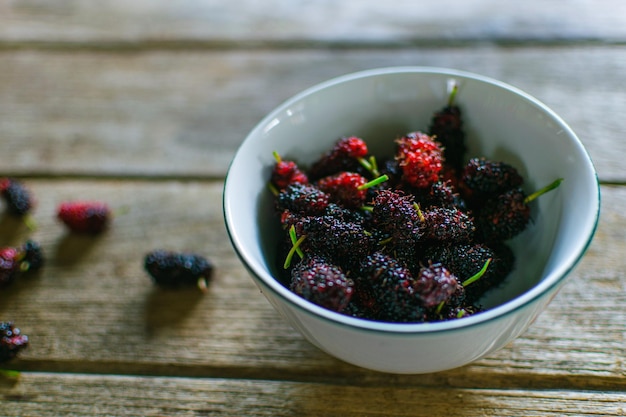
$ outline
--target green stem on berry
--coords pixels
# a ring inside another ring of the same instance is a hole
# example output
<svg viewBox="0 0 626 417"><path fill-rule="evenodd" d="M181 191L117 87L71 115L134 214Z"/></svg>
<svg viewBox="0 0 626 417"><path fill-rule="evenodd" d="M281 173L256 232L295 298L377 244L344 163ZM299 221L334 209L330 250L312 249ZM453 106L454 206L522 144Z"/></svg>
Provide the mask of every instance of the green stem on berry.
<svg viewBox="0 0 626 417"><path fill-rule="evenodd" d="M448 106L451 107L453 106L455 97L456 97L458 90L458 84L455 82L452 86L452 88L448 98Z"/></svg>
<svg viewBox="0 0 626 417"><path fill-rule="evenodd" d="M492 260L492 258L489 258L485 263L481 269L481 270L477 272L477 273L466 280L462 283L462 286L465 287L471 284L481 278L487 270L488 267Z"/></svg>
<svg viewBox="0 0 626 417"><path fill-rule="evenodd" d="M198 278L197 282L197 286L203 293L208 291L208 281L206 277L202 276Z"/></svg>
<svg viewBox="0 0 626 417"><path fill-rule="evenodd" d="M290 267L292 259L294 255L298 250L299 245L305 240L306 236L307 235L302 235L296 242L292 247L288 253L283 266L285 268L283 269L288 269Z"/></svg>
<svg viewBox="0 0 626 417"><path fill-rule="evenodd" d="M372 166L373 170L373 174L376 176L380 175L379 171L378 170L378 166L377 161L374 155L371 155L369 158L370 165Z"/></svg>
<svg viewBox="0 0 626 417"><path fill-rule="evenodd" d="M281 157L278 153L277 151L273 151L272 154L277 163L281 163L282 162L282 158Z"/></svg>
<svg viewBox="0 0 626 417"><path fill-rule="evenodd" d="M20 371L5 369L0 369L0 376L6 377L9 378L18 378L21 374L21 372Z"/></svg>
<svg viewBox="0 0 626 417"><path fill-rule="evenodd" d="M438 305L435 311L436 314L440 314L445 304L445 301L441 301Z"/></svg>
<svg viewBox="0 0 626 417"><path fill-rule="evenodd" d="M563 178L559 178L546 186L540 189L529 195L524 199L524 203L527 204L534 200L540 196L558 187L564 179Z"/></svg>
<svg viewBox="0 0 626 417"><path fill-rule="evenodd" d="M276 197L278 197L279 193L279 191L270 181L268 184L268 188L272 194Z"/></svg>
<svg viewBox="0 0 626 417"><path fill-rule="evenodd" d="M420 207L419 203L414 203L413 206L415 209L419 218L422 223L426 221L426 220Z"/></svg>
<svg viewBox="0 0 626 417"><path fill-rule="evenodd" d="M386 174L378 177L356 188L360 191L365 190L388 180L389 178Z"/></svg>
<svg viewBox="0 0 626 417"><path fill-rule="evenodd" d="M361 206L360 209L367 212L373 212L374 208L373 206L363 205L365 206Z"/></svg>
<svg viewBox="0 0 626 417"><path fill-rule="evenodd" d="M301 236L298 240L294 225L292 225L289 230L289 236L292 242L292 246L286 257L284 264L284 269L288 269L291 263L293 257L296 253L302 258L304 257L304 253L302 251L299 247L303 240L305 239L306 235Z"/></svg>
<svg viewBox="0 0 626 417"><path fill-rule="evenodd" d="M467 313L465 309L460 309L462 310L459 310L456 316L457 318L461 318L465 316Z"/></svg>
<svg viewBox="0 0 626 417"><path fill-rule="evenodd" d="M35 231L37 228L37 224L32 216L28 214L27 214L23 216L22 219L27 228L31 231Z"/></svg>
<svg viewBox="0 0 626 417"><path fill-rule="evenodd" d="M370 157L371 158L367 159L361 157L356 160L369 172L375 177L381 176L378 170L376 161L374 156L370 156Z"/></svg>
<svg viewBox="0 0 626 417"><path fill-rule="evenodd" d="M304 254L300 248L298 247L296 245L298 239L296 233L294 224L293 226L292 224L289 230L289 234L292 244L292 245L296 246L296 248L296 252L299 256L300 258L304 258Z"/></svg>

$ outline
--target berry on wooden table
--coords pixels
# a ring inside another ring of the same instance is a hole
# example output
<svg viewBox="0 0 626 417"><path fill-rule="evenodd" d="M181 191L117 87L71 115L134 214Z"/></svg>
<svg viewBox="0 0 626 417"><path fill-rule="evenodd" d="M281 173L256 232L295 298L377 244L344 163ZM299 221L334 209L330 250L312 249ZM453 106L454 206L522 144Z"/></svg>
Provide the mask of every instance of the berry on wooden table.
<svg viewBox="0 0 626 417"><path fill-rule="evenodd" d="M19 181L12 178L5 178L0 179L0 194L3 198L5 200L8 212L17 216L23 216L30 212L34 205L34 199L30 191Z"/></svg>
<svg viewBox="0 0 626 417"><path fill-rule="evenodd" d="M14 326L13 322L0 322L0 364L7 362L16 357L18 353L27 347L29 343L28 336L21 334L20 329Z"/></svg>
<svg viewBox="0 0 626 417"><path fill-rule="evenodd" d="M20 267L20 252L17 248L11 247L0 248L0 286L5 286L11 284L18 276L21 272Z"/></svg>
<svg viewBox="0 0 626 417"><path fill-rule="evenodd" d="M71 232L86 234L98 234L104 231L109 225L112 215L110 208L106 203L98 201L68 201L60 204L57 211L57 218L67 226Z"/></svg>
<svg viewBox="0 0 626 417"><path fill-rule="evenodd" d="M210 260L198 254L163 250L154 250L145 255L144 262L144 267L152 279L154 283L162 287L169 288L185 287L196 286L205 292L213 276L214 266Z"/></svg>

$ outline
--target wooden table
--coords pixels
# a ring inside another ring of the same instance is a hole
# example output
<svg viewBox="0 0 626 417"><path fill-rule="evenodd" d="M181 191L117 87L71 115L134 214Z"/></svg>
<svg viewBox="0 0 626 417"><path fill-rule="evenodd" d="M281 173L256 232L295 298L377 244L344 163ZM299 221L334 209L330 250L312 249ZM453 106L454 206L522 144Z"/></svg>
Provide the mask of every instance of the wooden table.
<svg viewBox="0 0 626 417"><path fill-rule="evenodd" d="M552 2L531 0L519 4L492 0L440 1L434 6L411 1L234 1L105 0L100 2L0 0L0 175L20 178L37 197L35 232L9 216L0 216L1 245L17 244L29 237L42 243L48 262L40 273L26 277L0 292L0 321L13 320L31 340L31 346L6 367L21 371L19 377L0 376L0 416L210 416L505 416L626 416L626 243L626 187L624 123L626 112L626 3L620 0ZM234 151L250 129L271 109L298 91L331 77L363 69L397 65L423 65L458 68L501 79L534 95L558 112L576 131L594 159L602 186L602 214L595 241L563 290L525 335L495 354L459 369L428 375L390 375L368 371L337 361L310 345L277 315L249 278L233 252L224 229L221 205L222 180ZM156 248L199 251L215 261L217 272L208 292L156 290L142 268L144 253ZM119 212L110 231L96 238L68 235L54 217L58 202L77 198L106 200Z"/></svg>

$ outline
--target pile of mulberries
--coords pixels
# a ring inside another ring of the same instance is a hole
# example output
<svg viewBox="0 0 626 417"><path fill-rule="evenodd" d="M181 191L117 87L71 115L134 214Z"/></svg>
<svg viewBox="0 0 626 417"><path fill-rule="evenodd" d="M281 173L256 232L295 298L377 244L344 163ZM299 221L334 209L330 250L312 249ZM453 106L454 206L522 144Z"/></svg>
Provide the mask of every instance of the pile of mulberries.
<svg viewBox="0 0 626 417"><path fill-rule="evenodd" d="M388 141L395 151L394 157L378 162L369 152L363 139L353 136L340 138L307 169L296 162L277 157L268 182L274 195L276 218L283 232L278 247L276 264L281 273L278 278L282 284L304 299L335 312L367 320L404 323L451 320L483 312L480 300L487 292L501 284L515 267L515 255L506 242L524 231L531 219L530 201L559 185L560 179L529 196L523 191L524 179L513 165L484 158L466 158L466 148L460 109L450 100L447 106L434 113L428 133L414 131Z"/></svg>

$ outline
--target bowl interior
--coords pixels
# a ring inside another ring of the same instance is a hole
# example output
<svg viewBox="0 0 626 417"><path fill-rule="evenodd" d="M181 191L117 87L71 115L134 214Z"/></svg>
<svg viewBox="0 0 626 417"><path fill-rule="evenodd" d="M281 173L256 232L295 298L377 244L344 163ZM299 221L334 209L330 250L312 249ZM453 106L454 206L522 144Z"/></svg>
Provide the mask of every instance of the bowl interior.
<svg viewBox="0 0 626 417"><path fill-rule="evenodd" d="M276 275L275 248L281 232L273 213L273 197L266 186L274 161L272 152L276 151L286 159L293 159L305 166L313 162L341 136L354 135L363 137L372 153L380 157L393 155L395 138L410 131L427 130L432 113L446 104L450 84L454 81L460 87L455 101L462 108L469 150L467 156L483 156L513 164L526 177L525 190L531 192L559 178L565 179L560 187L532 202L533 221L524 233L509 242L516 255L516 268L504 284L484 298L483 304L498 314L541 294L546 288L557 284L572 269L584 252L595 230L599 208L599 190L594 168L586 152L570 128L546 106L519 90L488 78L462 72L427 68L388 68L348 75L313 87L285 102L260 122L242 144L231 164L225 184L224 197L225 221L234 247L252 274L290 302L319 313L320 309L292 294L272 277ZM341 315L324 313L330 317Z"/></svg>

